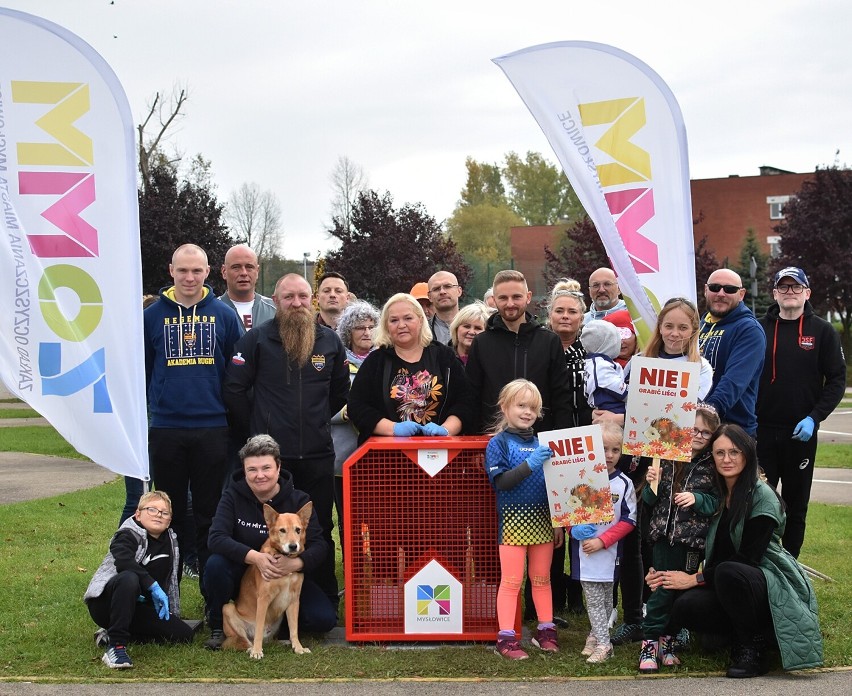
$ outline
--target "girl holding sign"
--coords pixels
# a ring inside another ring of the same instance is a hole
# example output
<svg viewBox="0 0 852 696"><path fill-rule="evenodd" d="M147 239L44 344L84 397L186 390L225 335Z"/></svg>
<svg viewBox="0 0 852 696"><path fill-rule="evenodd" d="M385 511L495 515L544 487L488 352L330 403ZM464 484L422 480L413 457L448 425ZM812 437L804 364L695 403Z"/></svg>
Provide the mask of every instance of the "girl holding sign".
<svg viewBox="0 0 852 696"><path fill-rule="evenodd" d="M532 596L539 624L532 644L546 652L557 652L559 648L553 617L553 609L550 582L550 571L554 548L563 544L563 530L552 526L543 469L543 463L553 455L549 448L539 444L532 427L542 414L542 398L537 387L530 381L517 379L504 386L499 395L498 405L502 414L492 430L496 433L487 446L485 456L486 472L496 491L501 579L497 597L498 633L495 653L514 661L529 657L521 647L514 630L514 621L526 560L532 587Z"/></svg>
<svg viewBox="0 0 852 696"><path fill-rule="evenodd" d="M646 479L648 483L658 482L656 494L649 485L642 490L642 499L650 507L649 538L653 545L653 564L646 577L649 586L655 587L656 579L666 571L677 570L692 574L696 573L704 554L705 542L711 519L718 507L720 495L715 484L713 458L706 446L721 421L713 407L701 404L697 407L692 444L693 457L690 462L664 461L659 469L652 467L647 470ZM642 624L644 638L640 654L639 671L644 672L657 672L660 663L667 667L681 664L673 649L673 636L664 635L676 593L662 586L657 586L648 599L645 617Z"/></svg>

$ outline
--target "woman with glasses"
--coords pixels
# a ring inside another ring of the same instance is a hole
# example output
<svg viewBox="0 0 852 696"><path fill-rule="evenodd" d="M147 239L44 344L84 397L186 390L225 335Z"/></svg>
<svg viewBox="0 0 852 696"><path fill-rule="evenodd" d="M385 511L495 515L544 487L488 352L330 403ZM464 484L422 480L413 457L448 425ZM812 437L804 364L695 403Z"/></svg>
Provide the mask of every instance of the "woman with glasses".
<svg viewBox="0 0 852 696"><path fill-rule="evenodd" d="M347 354L351 384L361 365L374 348L373 338L380 314L377 308L365 301L356 301L349 304L338 319L337 330ZM358 432L348 417L348 408L345 404L339 413L334 415L330 422L335 454L334 471L335 475L334 490L335 505L337 513L339 538L342 553L344 549L344 508L343 485L343 464L357 447Z"/></svg>
<svg viewBox="0 0 852 696"><path fill-rule="evenodd" d="M180 619L179 575L179 553L176 534L170 527L172 516L171 500L164 491L152 491L142 495L134 515L125 520L111 540L108 553L95 573L84 595L84 600L93 619L100 629L95 635L97 646L107 648L101 660L112 669L132 668L133 664L127 652L129 642L163 642L186 643L192 640L193 630Z"/></svg>
<svg viewBox="0 0 852 696"><path fill-rule="evenodd" d="M649 582L655 589L684 590L673 604L668 632L684 627L703 632L729 635L732 641L731 662L726 676L734 678L754 677L766 672L765 651L767 644L777 641L784 670L793 670L817 667L823 663L822 643L814 591L803 569L779 543L786 521L783 504L774 490L760 479L754 440L738 425L724 423L713 435L708 446L713 458L716 478L721 494L721 505L708 530L704 572L692 575L679 571L660 573Z"/></svg>
<svg viewBox="0 0 852 696"><path fill-rule="evenodd" d="M648 468L645 479L648 484L658 481L657 493L653 491L651 485L644 486L642 493L643 502L650 507L648 538L652 545L652 564L648 571L647 579L652 580L661 572L673 570L696 573L703 558L706 537L711 518L718 508L719 496L715 481L712 457L706 446L721 421L712 407L702 404L697 408L692 443L692 458L690 462L662 460L660 469ZM639 671L647 673L657 671L660 664L666 667L677 666L680 662L674 651L674 636L665 633L675 593L659 586L648 598L645 617L642 622L643 640L640 652Z"/></svg>

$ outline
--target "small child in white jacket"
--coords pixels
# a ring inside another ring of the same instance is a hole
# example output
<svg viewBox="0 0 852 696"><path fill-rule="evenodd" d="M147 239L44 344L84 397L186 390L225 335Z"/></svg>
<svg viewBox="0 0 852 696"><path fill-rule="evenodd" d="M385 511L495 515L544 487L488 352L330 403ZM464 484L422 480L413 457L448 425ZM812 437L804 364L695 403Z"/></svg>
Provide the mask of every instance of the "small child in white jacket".
<svg viewBox="0 0 852 696"><path fill-rule="evenodd" d="M620 354L621 340L617 327L611 323L601 320L594 320L583 326L580 340L586 352L585 367L585 391L589 404L593 408L620 414L624 414L626 410L626 401L628 388L624 380L623 368L613 360Z"/></svg>

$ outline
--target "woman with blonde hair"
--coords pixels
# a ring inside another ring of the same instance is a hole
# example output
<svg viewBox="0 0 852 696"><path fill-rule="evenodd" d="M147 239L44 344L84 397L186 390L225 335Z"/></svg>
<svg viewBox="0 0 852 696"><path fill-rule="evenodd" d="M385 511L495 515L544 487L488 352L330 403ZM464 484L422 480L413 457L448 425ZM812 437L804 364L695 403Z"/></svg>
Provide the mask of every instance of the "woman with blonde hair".
<svg viewBox="0 0 852 696"><path fill-rule="evenodd" d="M408 293L398 293L391 297L383 306L374 338L376 349L365 359L353 381L348 400L348 415L359 432L359 444L372 435L387 436L411 436L416 435L441 436L461 434L471 417L469 389L463 366L450 347L432 342L432 334L421 305Z"/></svg>
<svg viewBox="0 0 852 696"><path fill-rule="evenodd" d="M485 330L488 318L495 312L482 302L477 301L460 309L450 326L451 343L462 363L466 364L469 351L475 337L477 335Z"/></svg>

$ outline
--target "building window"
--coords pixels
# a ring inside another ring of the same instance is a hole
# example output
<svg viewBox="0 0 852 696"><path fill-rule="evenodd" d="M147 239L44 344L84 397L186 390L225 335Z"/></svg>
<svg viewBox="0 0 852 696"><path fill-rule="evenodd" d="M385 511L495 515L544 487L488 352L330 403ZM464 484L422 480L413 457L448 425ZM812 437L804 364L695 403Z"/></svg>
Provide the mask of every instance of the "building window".
<svg viewBox="0 0 852 696"><path fill-rule="evenodd" d="M789 200L791 196L770 196L766 199L769 206L770 215L769 216L771 220L779 220L784 219L783 209L785 205Z"/></svg>
<svg viewBox="0 0 852 696"><path fill-rule="evenodd" d="M780 255L781 251L781 237L777 235L770 235L772 236L767 236L766 240L769 247L770 258L776 258Z"/></svg>

